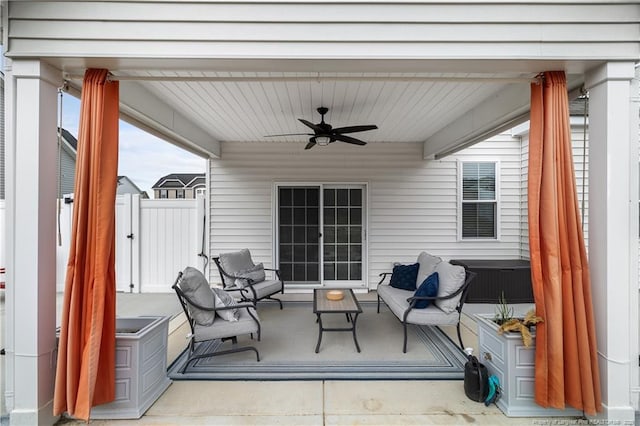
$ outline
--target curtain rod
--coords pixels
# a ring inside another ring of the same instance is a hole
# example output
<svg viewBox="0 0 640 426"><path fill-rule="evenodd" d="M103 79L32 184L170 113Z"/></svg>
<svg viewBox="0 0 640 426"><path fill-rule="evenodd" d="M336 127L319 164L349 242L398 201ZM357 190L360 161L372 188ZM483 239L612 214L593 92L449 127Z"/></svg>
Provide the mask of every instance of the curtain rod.
<svg viewBox="0 0 640 426"><path fill-rule="evenodd" d="M327 81L391 81L409 82L420 81L472 83L476 83L480 82L489 83L529 83L537 81L536 77L460 77L411 76L306 76L302 77L298 76L285 77L281 76L276 77L268 76L245 77L241 76L233 77L195 76L135 76L111 75L107 78L111 81L159 81L182 82L285 82L301 82L314 81L318 82ZM82 80L84 76L70 74L66 74L64 78L70 80Z"/></svg>

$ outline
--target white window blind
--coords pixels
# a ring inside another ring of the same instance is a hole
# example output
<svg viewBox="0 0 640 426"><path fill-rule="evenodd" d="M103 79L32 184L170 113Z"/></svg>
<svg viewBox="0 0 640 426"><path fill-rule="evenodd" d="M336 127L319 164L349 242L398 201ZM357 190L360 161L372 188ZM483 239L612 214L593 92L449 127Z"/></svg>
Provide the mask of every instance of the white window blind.
<svg viewBox="0 0 640 426"><path fill-rule="evenodd" d="M462 238L476 239L481 238L497 238L497 225L496 162L464 162L462 166Z"/></svg>

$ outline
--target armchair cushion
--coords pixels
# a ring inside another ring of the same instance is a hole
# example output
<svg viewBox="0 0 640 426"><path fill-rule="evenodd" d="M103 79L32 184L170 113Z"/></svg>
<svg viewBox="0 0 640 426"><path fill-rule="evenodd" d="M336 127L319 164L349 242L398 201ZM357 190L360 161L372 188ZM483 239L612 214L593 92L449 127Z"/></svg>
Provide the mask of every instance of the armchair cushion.
<svg viewBox="0 0 640 426"><path fill-rule="evenodd" d="M219 261L222 268L228 275L234 275L240 271L247 271L255 266L252 260L248 249L243 249L237 252L221 253L219 256ZM225 286L234 286L234 279L224 276L223 278Z"/></svg>
<svg viewBox="0 0 640 426"><path fill-rule="evenodd" d="M207 327L196 325L194 329L194 341L197 342L245 334L256 333L259 331L259 318L257 313L254 308L239 308L238 320L233 322L223 321L217 321L214 326Z"/></svg>
<svg viewBox="0 0 640 426"><path fill-rule="evenodd" d="M439 281L439 277L437 272L434 272L425 279L418 288L414 294L414 296L423 297L436 297L438 293ZM428 307L432 301L430 300L419 300L415 302L414 308L419 309L424 309Z"/></svg>
<svg viewBox="0 0 640 426"><path fill-rule="evenodd" d="M217 288L213 288L212 291L215 297L215 303L216 307L232 307L237 305L237 303L233 297L229 293L224 290ZM223 310L216 310L216 314L226 321L234 322L238 321L239 315L238 309L227 309Z"/></svg>
<svg viewBox="0 0 640 426"><path fill-rule="evenodd" d="M435 270L439 276L438 298L450 295L454 293L464 285L466 276L466 272L463 266L450 264L448 261L438 263ZM456 296L449 299L436 300L435 305L445 312L450 313L454 312L462 296L462 292Z"/></svg>
<svg viewBox="0 0 640 426"><path fill-rule="evenodd" d="M264 268L263 263L258 263L252 267L247 270L237 272L235 275L243 278L237 278L235 281L235 285L238 287L245 287L248 283L247 279L251 279L255 283L260 282L265 280L266 276Z"/></svg>
<svg viewBox="0 0 640 426"><path fill-rule="evenodd" d="M201 306L207 308L214 308L214 295L205 277L198 269L191 267L186 267L183 273L180 288L188 299ZM210 325L214 322L215 316L215 312L200 309L192 305L187 301L194 320L197 324L204 326Z"/></svg>
<svg viewBox="0 0 640 426"><path fill-rule="evenodd" d="M419 264L415 263L410 265L398 265L394 266L391 278L390 279L390 286L400 289L416 291L416 281L418 272Z"/></svg>
<svg viewBox="0 0 640 426"><path fill-rule="evenodd" d="M417 259L417 263L419 263L419 268L416 283L416 287L418 287L434 272L436 267L442 260L440 257L432 255L428 253L423 251L419 255Z"/></svg>

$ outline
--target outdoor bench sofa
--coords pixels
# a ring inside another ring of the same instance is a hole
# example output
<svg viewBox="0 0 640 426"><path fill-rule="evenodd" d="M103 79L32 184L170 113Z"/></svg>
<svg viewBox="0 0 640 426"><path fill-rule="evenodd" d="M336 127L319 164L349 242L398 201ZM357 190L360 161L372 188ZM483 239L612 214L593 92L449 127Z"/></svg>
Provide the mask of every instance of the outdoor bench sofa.
<svg viewBox="0 0 640 426"><path fill-rule="evenodd" d="M377 312L380 313L380 301L382 300L403 325L404 334L403 353L407 351L407 324L424 325L456 325L460 347L464 350L460 329L460 322L462 310L467 294L469 286L476 274L459 265L454 265L435 256L422 252L418 257L416 264L406 266L418 270L415 287L407 289L393 286L393 273L388 272L381 273L377 289ZM437 293L424 296L416 295L416 291L427 279L431 279L433 273L437 273L436 279L439 283L436 287ZM398 273L403 265L395 265L394 273ZM424 304L426 300L429 306L422 308L416 307L416 305ZM390 282L384 285L384 282L387 276L391 276Z"/></svg>

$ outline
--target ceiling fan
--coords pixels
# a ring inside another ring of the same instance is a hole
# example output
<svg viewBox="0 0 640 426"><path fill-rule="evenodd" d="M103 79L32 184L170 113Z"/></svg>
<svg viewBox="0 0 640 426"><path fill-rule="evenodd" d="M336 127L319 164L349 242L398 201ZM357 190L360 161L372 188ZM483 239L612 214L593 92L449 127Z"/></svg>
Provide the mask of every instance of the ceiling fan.
<svg viewBox="0 0 640 426"><path fill-rule="evenodd" d="M320 107L316 109L321 116L321 122L317 124L312 123L304 119L297 119L315 132L313 133L280 134L278 135L266 135L265 137L307 135L311 136L304 149L309 149L316 145L325 146L332 142L339 141L357 145L366 145L366 142L344 134L377 129L377 125L360 125L334 128L329 124L324 122L324 115L328 112L328 108L324 107Z"/></svg>

